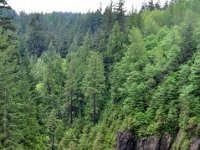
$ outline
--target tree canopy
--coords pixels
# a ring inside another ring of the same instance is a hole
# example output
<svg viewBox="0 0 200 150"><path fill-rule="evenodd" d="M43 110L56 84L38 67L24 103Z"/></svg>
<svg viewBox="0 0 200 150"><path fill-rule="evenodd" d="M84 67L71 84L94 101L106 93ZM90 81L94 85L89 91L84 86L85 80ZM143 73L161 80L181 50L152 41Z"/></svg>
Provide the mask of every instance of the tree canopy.
<svg viewBox="0 0 200 150"><path fill-rule="evenodd" d="M132 133L138 141L150 136L157 137L163 137L158 141L162 141L165 134L173 138L171 149L192 149L192 142L199 141L200 133L200 41L200 8L200 0L175 0L167 2L162 6L158 0L157 4L152 0L147 3L143 3L141 10L128 11L125 7L125 0L120 0L116 3L110 2L104 11L100 8L93 12L89 11L83 14L79 13L59 12L26 14L25 12L17 13L8 6L6 0L0 0L0 149L7 150L63 150L72 149L89 150L95 149L99 150L116 149L116 142L117 135L120 131ZM175 139L181 135L180 139Z"/></svg>

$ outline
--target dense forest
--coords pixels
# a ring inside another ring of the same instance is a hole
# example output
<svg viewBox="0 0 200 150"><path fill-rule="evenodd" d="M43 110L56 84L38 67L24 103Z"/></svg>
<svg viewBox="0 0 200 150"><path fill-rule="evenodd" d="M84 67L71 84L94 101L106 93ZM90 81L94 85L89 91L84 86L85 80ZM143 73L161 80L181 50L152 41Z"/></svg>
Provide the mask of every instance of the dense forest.
<svg viewBox="0 0 200 150"><path fill-rule="evenodd" d="M144 3L139 11L134 9L129 11L124 7L125 1L121 0L117 3L110 2L104 11L100 6L95 12L81 13L60 12L46 13L35 13L27 14L23 12L17 13L9 7L5 0L0 0L0 149L5 150L110 150L114 149L121 150L166 150L170 149L179 150L200 150L200 144L200 23L200 0L176 0L166 1L165 5L151 1ZM158 148L151 148L152 139ZM161 146L163 142L165 147Z"/></svg>

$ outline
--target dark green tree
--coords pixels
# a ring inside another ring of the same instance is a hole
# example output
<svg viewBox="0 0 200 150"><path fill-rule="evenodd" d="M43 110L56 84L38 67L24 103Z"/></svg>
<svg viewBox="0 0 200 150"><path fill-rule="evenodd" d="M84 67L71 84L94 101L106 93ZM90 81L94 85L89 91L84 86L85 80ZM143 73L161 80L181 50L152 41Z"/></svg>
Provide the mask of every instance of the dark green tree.
<svg viewBox="0 0 200 150"><path fill-rule="evenodd" d="M186 62L186 61L192 57L192 55L196 50L196 46L195 42L193 38L193 28L191 23L188 23L184 28L184 29L182 33L183 41L181 42L183 42L181 46L181 52L179 56L178 55L178 60L179 64Z"/></svg>
<svg viewBox="0 0 200 150"><path fill-rule="evenodd" d="M155 8L153 0L150 0L148 3L148 8L151 10L149 11L153 11Z"/></svg>
<svg viewBox="0 0 200 150"><path fill-rule="evenodd" d="M6 11L11 9L11 8L8 4L6 0L0 0L0 26L4 29L6 30L10 30L14 31L15 29L14 24L13 26L11 19L12 21L11 17L3 15L3 11Z"/></svg>
<svg viewBox="0 0 200 150"><path fill-rule="evenodd" d="M40 57L44 51L48 50L47 49L48 43L47 45L46 37L45 33L42 28L40 18L40 14L33 14L31 20L29 24L30 32L29 30L29 35L27 43L28 49L31 55L37 55L35 56Z"/></svg>
<svg viewBox="0 0 200 150"><path fill-rule="evenodd" d="M56 110L54 109L52 109L50 113L48 118L48 122L47 125L48 123L49 134L50 140L50 144L49 148L52 150L56 150L55 141L55 136L57 135L55 135L58 122Z"/></svg>
<svg viewBox="0 0 200 150"><path fill-rule="evenodd" d="M21 119L21 115L25 115L20 111L24 108L23 104L23 100L19 97L18 93L20 93L19 88L20 90L20 82L17 80L20 79L19 72L19 56L17 52L17 41L15 40L14 33L11 33L7 31L1 27L0 30L0 40L1 38L0 44L1 48L0 55L0 79L1 85L2 85L0 89L1 93L0 98L0 111L0 119L1 117L0 126L0 147L3 149L13 149L17 148L19 149L22 147L20 143L24 138L24 135L22 129L25 124L24 122L27 121L22 118Z"/></svg>
<svg viewBox="0 0 200 150"><path fill-rule="evenodd" d="M118 22L117 21L114 25L108 40L107 47L107 49L105 53L105 59L106 67L108 67L109 68L113 63L118 61L122 58L123 54L123 50L124 36L123 32L120 31L120 27Z"/></svg>
<svg viewBox="0 0 200 150"><path fill-rule="evenodd" d="M109 6L107 6L103 14L103 20L104 24L103 28L104 28L106 32L105 31L106 35L106 38L108 38L113 26L114 22L114 16L113 9L114 5L113 7L113 2L111 1Z"/></svg>
<svg viewBox="0 0 200 150"><path fill-rule="evenodd" d="M120 31L124 31L125 30L125 26L126 18L125 13L126 11L124 7L125 3L125 1L123 0L119 0L119 2L117 4L115 9L116 13L116 21L118 21L120 26Z"/></svg>
<svg viewBox="0 0 200 150"><path fill-rule="evenodd" d="M83 81L82 89L85 96L87 100L87 103L89 107L89 112L90 114L92 109L92 116L94 125L97 123L99 114L100 113L100 109L102 109L103 101L104 98L103 95L105 87L105 82L104 84L105 79L104 74L104 68L102 56L97 52L92 52L91 51L90 56L88 59L87 67L85 71L85 75Z"/></svg>
<svg viewBox="0 0 200 150"><path fill-rule="evenodd" d="M144 67L145 53L144 42L142 38L142 35L140 30L136 28L133 28L130 33L129 37L130 45L126 46L127 50L125 53L125 55L120 62L116 63L113 70L111 77L111 81L112 85L111 90L111 95L112 99L114 102L118 102L125 99L124 95L128 95L130 94L129 100L130 100L132 104L131 105L137 105L137 103L143 103L143 102L135 100L134 99L136 97L143 99L140 96L138 97L137 88L140 89L138 92L142 91L142 88L146 87L145 86L141 81L145 78L141 75L144 73L141 72ZM131 94L135 93L136 95L134 96ZM140 86L140 81L141 83L141 85ZM123 86L125 85L126 87ZM132 88L127 88L130 87Z"/></svg>
<svg viewBox="0 0 200 150"><path fill-rule="evenodd" d="M73 119L75 115L73 114L76 113L78 112L78 109L77 112L74 110L80 108L81 102L79 101L80 97L80 89L79 91L81 73L79 68L80 64L80 62L79 58L77 54L77 52L71 52L67 57L67 66L66 79L67 77L66 84L66 90L65 88L67 95L67 109L70 115L70 121L71 125L73 123Z"/></svg>

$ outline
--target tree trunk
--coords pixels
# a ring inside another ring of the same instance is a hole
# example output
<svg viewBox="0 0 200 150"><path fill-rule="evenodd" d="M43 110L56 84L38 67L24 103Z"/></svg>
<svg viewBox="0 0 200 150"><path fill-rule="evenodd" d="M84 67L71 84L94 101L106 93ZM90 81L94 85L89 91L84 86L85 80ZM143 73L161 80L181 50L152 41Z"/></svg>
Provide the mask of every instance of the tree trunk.
<svg viewBox="0 0 200 150"><path fill-rule="evenodd" d="M70 121L71 125L73 122L73 118L72 114L73 110L73 107L72 104L73 106L72 101L72 90L70 93Z"/></svg>
<svg viewBox="0 0 200 150"><path fill-rule="evenodd" d="M51 134L51 139L52 137L51 141L52 139L52 146L51 150L55 150L54 142L55 134L55 129L54 126Z"/></svg>
<svg viewBox="0 0 200 150"><path fill-rule="evenodd" d="M48 68L48 73L47 84L48 94L50 95L51 94L51 90L50 79L50 65Z"/></svg>
<svg viewBox="0 0 200 150"><path fill-rule="evenodd" d="M94 93L93 96L93 122L95 126L96 123L96 93Z"/></svg>
<svg viewBox="0 0 200 150"><path fill-rule="evenodd" d="M7 101L7 93L5 88L4 95L4 100L5 100L3 108L4 109L3 112L3 132L4 130L3 135L4 137L2 141L3 146L5 146L5 144L7 137L8 134L7 129L8 122L7 117L7 109L6 105Z"/></svg>
<svg viewBox="0 0 200 150"><path fill-rule="evenodd" d="M80 105L80 113L82 117L83 115L83 99L81 93L79 93Z"/></svg>

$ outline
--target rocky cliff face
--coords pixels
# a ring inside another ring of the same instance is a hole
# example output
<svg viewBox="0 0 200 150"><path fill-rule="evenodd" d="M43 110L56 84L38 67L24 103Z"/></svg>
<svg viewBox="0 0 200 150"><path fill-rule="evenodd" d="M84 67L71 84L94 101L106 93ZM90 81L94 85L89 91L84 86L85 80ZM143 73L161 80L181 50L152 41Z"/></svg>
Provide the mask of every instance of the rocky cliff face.
<svg viewBox="0 0 200 150"><path fill-rule="evenodd" d="M160 137L151 137L139 139L137 142L137 150L170 150L172 143L172 137L170 135L166 134Z"/></svg>
<svg viewBox="0 0 200 150"><path fill-rule="evenodd" d="M136 146L137 142L135 136L130 132L119 132L117 138L117 148L115 149L120 150L135 150L136 148Z"/></svg>
<svg viewBox="0 0 200 150"><path fill-rule="evenodd" d="M183 135L181 131L179 131L176 138L173 140L172 136L168 135L170 134L165 134L159 137L154 136L146 138L136 139L135 135L134 135L130 132L119 132L117 138L116 149L119 150L183 150L181 149L190 150L200 150L200 139L196 138L198 137L193 137L190 141L190 143L189 148L183 148L182 141L183 143Z"/></svg>
<svg viewBox="0 0 200 150"><path fill-rule="evenodd" d="M200 139L199 139L196 137L192 138L191 141L190 150L200 150Z"/></svg>
<svg viewBox="0 0 200 150"><path fill-rule="evenodd" d="M143 138L138 141L137 146L137 150L158 150L159 148L159 144L160 138L158 137L151 137L147 138Z"/></svg>

